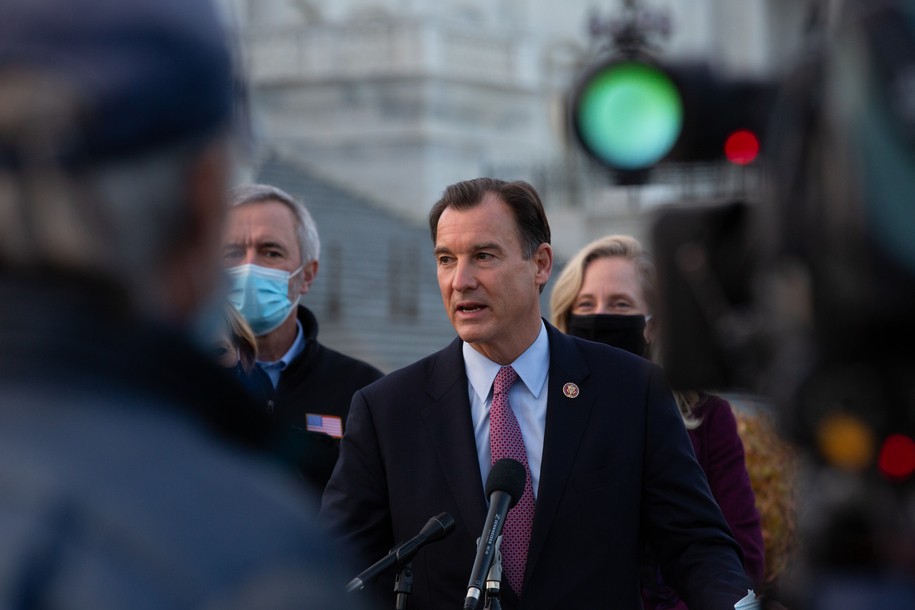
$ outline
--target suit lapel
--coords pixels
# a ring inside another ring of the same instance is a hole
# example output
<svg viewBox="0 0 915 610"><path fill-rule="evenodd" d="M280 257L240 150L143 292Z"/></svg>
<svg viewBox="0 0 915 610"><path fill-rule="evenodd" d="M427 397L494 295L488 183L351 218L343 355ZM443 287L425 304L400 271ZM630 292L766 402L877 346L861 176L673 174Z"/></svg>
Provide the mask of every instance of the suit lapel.
<svg viewBox="0 0 915 610"><path fill-rule="evenodd" d="M460 514L455 516L456 521L466 526L466 534L474 545L483 527L487 510L473 430L468 391L468 383L464 364L460 339L456 339L453 343L439 353L433 364L426 390L430 403L422 410L421 415L432 441L441 472L457 504Z"/></svg>
<svg viewBox="0 0 915 610"><path fill-rule="evenodd" d="M531 541L528 552L527 573L531 571L542 551L546 538L559 505L597 397L589 395L587 383L590 372L588 364L582 357L573 340L547 323L550 349L550 364L548 385L546 425L539 487ZM567 396L575 394L572 388L563 390L568 383L574 384L578 391L574 398Z"/></svg>

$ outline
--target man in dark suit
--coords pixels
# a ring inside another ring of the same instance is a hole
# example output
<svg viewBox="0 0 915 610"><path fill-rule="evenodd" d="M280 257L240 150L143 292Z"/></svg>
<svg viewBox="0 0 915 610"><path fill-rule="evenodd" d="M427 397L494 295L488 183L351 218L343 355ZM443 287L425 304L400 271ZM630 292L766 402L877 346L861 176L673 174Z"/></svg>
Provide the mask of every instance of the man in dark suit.
<svg viewBox="0 0 915 610"><path fill-rule="evenodd" d="M528 183L481 179L450 185L429 214L443 304L459 336L450 346L361 390L354 397L338 464L323 497L322 519L370 563L396 544L416 534L428 518L444 510L455 516L455 533L421 550L414 560L412 609L457 608L464 596L487 509L483 482L503 442L502 390L491 389L509 364L519 378L506 392L513 426L523 440L521 460L528 471L526 494L533 495L533 521L529 528L511 526L522 521L524 498L509 514L503 547L528 549L507 559L502 601L503 608L639 608L639 555L647 539L691 609L729 610L746 592L748 582L735 544L696 461L680 417L658 369L645 360L610 347L564 335L541 319L539 296L553 269L549 226L538 195Z"/></svg>

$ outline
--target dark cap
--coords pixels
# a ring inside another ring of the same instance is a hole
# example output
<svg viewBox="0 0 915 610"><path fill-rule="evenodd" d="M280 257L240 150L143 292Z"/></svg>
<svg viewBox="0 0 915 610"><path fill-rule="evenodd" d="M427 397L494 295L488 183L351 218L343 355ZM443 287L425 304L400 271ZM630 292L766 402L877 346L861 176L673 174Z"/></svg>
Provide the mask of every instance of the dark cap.
<svg viewBox="0 0 915 610"><path fill-rule="evenodd" d="M232 64L226 33L210 0L3 0L0 4L0 82L11 73L33 73L63 81L80 98L82 110L68 142L55 152L69 160L98 160L148 150L212 132L229 124L232 115L234 83ZM8 156L11 142L3 142Z"/></svg>

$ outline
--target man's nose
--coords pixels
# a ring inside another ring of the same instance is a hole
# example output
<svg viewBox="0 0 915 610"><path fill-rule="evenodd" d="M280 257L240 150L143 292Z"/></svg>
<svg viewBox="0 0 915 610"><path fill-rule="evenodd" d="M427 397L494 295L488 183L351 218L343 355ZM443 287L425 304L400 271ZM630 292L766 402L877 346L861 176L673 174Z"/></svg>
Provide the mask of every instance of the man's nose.
<svg viewBox="0 0 915 610"><path fill-rule="evenodd" d="M465 261L459 261L455 264L454 273L452 280L452 288L457 291L465 291L475 288L477 282L473 265Z"/></svg>

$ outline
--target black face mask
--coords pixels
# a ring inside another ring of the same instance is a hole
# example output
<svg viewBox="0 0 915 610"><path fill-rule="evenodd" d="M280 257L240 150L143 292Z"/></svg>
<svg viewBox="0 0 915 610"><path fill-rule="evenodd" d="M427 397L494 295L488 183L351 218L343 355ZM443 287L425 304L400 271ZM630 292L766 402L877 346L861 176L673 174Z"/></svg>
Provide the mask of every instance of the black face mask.
<svg viewBox="0 0 915 610"><path fill-rule="evenodd" d="M606 314L576 315L571 314L568 321L568 334L613 346L646 358L648 354L647 344L644 335L646 320L644 315L628 315Z"/></svg>

